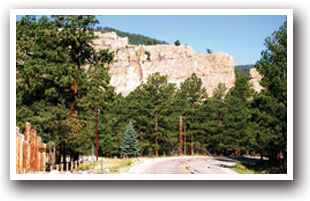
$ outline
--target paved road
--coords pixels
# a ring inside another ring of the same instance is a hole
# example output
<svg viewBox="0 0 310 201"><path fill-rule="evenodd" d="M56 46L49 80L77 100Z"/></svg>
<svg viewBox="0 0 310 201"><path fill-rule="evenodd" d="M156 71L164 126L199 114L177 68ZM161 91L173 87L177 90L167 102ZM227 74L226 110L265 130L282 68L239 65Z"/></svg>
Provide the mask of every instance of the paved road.
<svg viewBox="0 0 310 201"><path fill-rule="evenodd" d="M217 157L201 156L203 157L195 156L193 157L188 156L184 157L180 157L160 158L146 160L142 163L134 166L128 173L131 174L237 174L229 168L234 165L237 161L229 158L223 157Z"/></svg>

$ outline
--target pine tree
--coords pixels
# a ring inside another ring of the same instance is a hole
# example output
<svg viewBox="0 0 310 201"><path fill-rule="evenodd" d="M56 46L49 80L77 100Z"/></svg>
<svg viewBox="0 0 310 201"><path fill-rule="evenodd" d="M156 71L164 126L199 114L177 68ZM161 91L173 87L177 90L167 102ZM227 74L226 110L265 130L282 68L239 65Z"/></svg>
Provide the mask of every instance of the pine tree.
<svg viewBox="0 0 310 201"><path fill-rule="evenodd" d="M152 125L153 123L153 131L151 137L154 139L155 157L159 155L158 151L160 147L159 143L163 140L165 134L165 123L167 120L164 115L167 113L168 107L171 103L175 90L175 84L168 83L167 76L161 76L158 72L148 77L147 82L141 87L145 90L146 94L144 101L149 105L147 106L151 109L148 111L153 117L150 123Z"/></svg>
<svg viewBox="0 0 310 201"><path fill-rule="evenodd" d="M179 40L177 40L173 43L177 46L180 46L181 44Z"/></svg>
<svg viewBox="0 0 310 201"><path fill-rule="evenodd" d="M203 107L204 107L207 113L208 118L205 123L205 128L207 132L207 136L209 136L209 139L207 141L207 145L208 145L207 149L212 152L218 154L224 154L225 149L225 145L223 131L223 124L224 114L226 109L225 96L226 98L227 89L224 84L220 83L219 83L217 87L213 91L213 95L210 99L205 102Z"/></svg>
<svg viewBox="0 0 310 201"><path fill-rule="evenodd" d="M203 87L202 86L202 81L200 78L199 79L195 73L193 73L190 78L186 79L185 81L181 83L180 91L181 95L185 102L184 109L187 110L187 118L190 122L188 130L190 134L191 140L191 155L195 154L194 153L194 137L195 133L199 133L199 125L200 125L197 121L195 124L195 113L197 113L195 110L196 105L198 105L202 103L207 97L207 93L205 88Z"/></svg>
<svg viewBox="0 0 310 201"><path fill-rule="evenodd" d="M240 156L246 151L251 150L250 141L253 137L252 133L253 133L250 120L251 118L251 110L250 105L251 99L254 93L253 89L250 88L249 77L244 73L240 73L235 82L235 87L231 88L227 95L225 99L226 105L226 109L224 113L223 126L224 126L223 133L225 149L229 154L236 152Z"/></svg>
<svg viewBox="0 0 310 201"><path fill-rule="evenodd" d="M174 131L171 121L175 120L175 116L171 118L173 112L172 103L175 91L175 84L168 83L167 76L162 76L158 73L154 73L148 77L147 82L143 83L126 97L128 104L128 110L129 118L133 119L133 120L137 126L137 131L139 135L141 144L141 154L152 155L154 150L156 158L160 154L166 154L170 153L170 147L174 149L176 141L175 142L176 137Z"/></svg>
<svg viewBox="0 0 310 201"><path fill-rule="evenodd" d="M139 140L138 140L134 129L133 126L132 122L130 121L127 127L127 129L124 135L122 144L120 148L121 148L121 154L122 156L135 157L139 155L139 151L140 149L139 144Z"/></svg>
<svg viewBox="0 0 310 201"><path fill-rule="evenodd" d="M17 61L17 85L16 89L17 103L17 124L24 124L25 120L31 122L34 127L41 136L50 141L53 141L58 149L59 156L66 149L75 149L64 145L70 141L73 131L76 131L77 127L70 117L70 113L67 109L71 101L69 93L72 85L73 66L67 62L69 57L65 52L62 44L59 38L59 31L53 22L49 21L47 17L43 17L38 20L33 17L27 16L17 23Z"/></svg>
<svg viewBox="0 0 310 201"><path fill-rule="evenodd" d="M150 111L152 111L152 108L149 102L151 101L148 98L147 91L143 89L143 84L142 84L133 91L125 98L127 106L123 106L123 112L128 114L127 119L130 118L132 119L136 126L136 130L139 136L140 140L140 154L143 155L152 155L152 144L153 138L151 134L154 132L154 114Z"/></svg>
<svg viewBox="0 0 310 201"><path fill-rule="evenodd" d="M90 139L85 129L89 119L85 117L92 111L93 115L94 108L84 103L94 101L93 106L104 105L96 100L101 100L99 90L106 90L109 80L107 69L105 65L111 61L111 54L106 51L95 52L90 43L95 37L92 31L92 25L96 23L94 16L53 16L51 20L44 16L38 20L31 16L27 16L17 23L17 45L17 56L16 60L17 70L17 85L16 89L17 103L17 125L22 127L25 121L30 121L36 130L46 139L54 142L58 150L58 155L70 155L76 158L79 153L86 153L90 145ZM86 71L85 65L89 66L89 72ZM81 114L77 116L78 109ZM91 101L83 101L87 99ZM93 99L89 98L91 95Z"/></svg>
<svg viewBox="0 0 310 201"><path fill-rule="evenodd" d="M265 45L267 49L262 52L262 58L257 62L256 67L258 71L263 77L260 83L264 88L255 98L253 102L253 107L257 108L255 122L258 123L260 132L257 137L260 143L258 145L268 154L270 162L278 160L281 153L286 161L287 145L287 23L285 22L278 30L265 40Z"/></svg>

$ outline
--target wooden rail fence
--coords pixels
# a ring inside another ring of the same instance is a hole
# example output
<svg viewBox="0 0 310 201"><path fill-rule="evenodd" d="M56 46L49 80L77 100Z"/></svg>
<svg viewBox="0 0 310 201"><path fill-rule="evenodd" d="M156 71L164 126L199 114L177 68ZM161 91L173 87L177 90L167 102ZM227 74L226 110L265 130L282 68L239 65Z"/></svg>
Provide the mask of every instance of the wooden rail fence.
<svg viewBox="0 0 310 201"><path fill-rule="evenodd" d="M32 129L30 123L27 122L25 125L25 131L24 135L19 133L19 129L20 128L16 127L16 174L30 173L45 172L46 170L46 144L42 142L41 137L37 136L36 131Z"/></svg>

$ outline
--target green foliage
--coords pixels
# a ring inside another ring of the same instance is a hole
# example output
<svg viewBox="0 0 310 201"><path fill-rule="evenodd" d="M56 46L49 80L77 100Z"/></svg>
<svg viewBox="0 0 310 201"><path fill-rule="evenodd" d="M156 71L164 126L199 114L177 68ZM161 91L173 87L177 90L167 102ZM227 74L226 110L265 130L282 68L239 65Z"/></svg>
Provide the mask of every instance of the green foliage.
<svg viewBox="0 0 310 201"><path fill-rule="evenodd" d="M251 170L248 169L245 165L241 163L238 163L231 168L231 169L240 174L255 174L255 171Z"/></svg>
<svg viewBox="0 0 310 201"><path fill-rule="evenodd" d="M251 123L251 114L250 99L254 94L254 90L250 88L249 77L242 73L236 80L235 87L231 89L226 97L226 109L224 113L225 117L223 123L223 133L225 136L225 151L232 153L237 153L237 155L242 155L242 153L246 151L251 150L253 145L249 142L253 137L253 131Z"/></svg>
<svg viewBox="0 0 310 201"><path fill-rule="evenodd" d="M89 150L91 142L91 138L88 134L90 121L87 115L97 106L101 105L102 96L100 96L107 87L109 80L108 69L103 65L112 61L113 55L105 51L96 52L89 44L95 37L92 31L92 26L97 23L93 16L52 16L52 21L45 17L36 20L34 16L27 16L17 22L16 42L17 52L16 58L17 74L16 92L17 102L17 125L23 128L24 121L29 121L37 131L39 135L43 137L49 141L54 142L57 149L57 155L63 154L67 154L75 157L79 154L86 154ZM89 69L82 68L84 65L88 65ZM78 116L72 114L76 110ZM91 99L93 104L89 104Z"/></svg>
<svg viewBox="0 0 310 201"><path fill-rule="evenodd" d="M239 65L235 66L235 73L237 78L241 73L244 73L249 76L250 74L250 70L251 68L255 68L255 65L247 64L249 65Z"/></svg>
<svg viewBox="0 0 310 201"><path fill-rule="evenodd" d="M147 60L150 61L150 56L151 56L149 51L148 51L143 52L147 55Z"/></svg>
<svg viewBox="0 0 310 201"><path fill-rule="evenodd" d="M238 163L232 167L233 170L240 174L286 174L286 168L283 168L284 164L280 162L281 163L278 163L272 164L265 161L260 161L262 162L244 162Z"/></svg>
<svg viewBox="0 0 310 201"><path fill-rule="evenodd" d="M120 148L121 148L121 155L124 156L135 157L139 155L139 151L140 149L139 144L139 140L138 140L135 132L133 126L132 122L130 121L128 125L127 129L124 135L122 144Z"/></svg>
<svg viewBox="0 0 310 201"><path fill-rule="evenodd" d="M177 46L180 46L181 44L179 40L177 40L173 43Z"/></svg>
<svg viewBox="0 0 310 201"><path fill-rule="evenodd" d="M206 49L206 50L208 54L212 54L212 50L210 49Z"/></svg>
<svg viewBox="0 0 310 201"><path fill-rule="evenodd" d="M194 136L199 134L202 132L201 128L201 124L196 121L195 123L195 116L199 111L199 109L197 113L196 109L197 105L201 105L208 97L206 90L202 85L202 80L194 73L193 73L190 78L187 79L183 82L181 84L179 94L180 102L182 102L182 108L184 109L184 113L181 115L184 115L187 121L187 135L191 135L191 154L194 154Z"/></svg>
<svg viewBox="0 0 310 201"><path fill-rule="evenodd" d="M262 58L257 62L256 67L258 71L263 77L260 83L264 88L261 93L256 95L253 102L253 107L256 108L253 120L259 129L256 137L257 139L257 147L261 150L266 152L271 160L277 160L280 154L281 153L286 159L287 131L287 25L285 21L278 31L274 32L271 37L268 37L265 41L265 45L267 49L262 52Z"/></svg>
<svg viewBox="0 0 310 201"><path fill-rule="evenodd" d="M208 150L213 153L218 154L223 154L225 149L225 137L223 134L223 127L224 114L227 106L225 101L226 93L227 89L224 84L220 83L213 91L213 95L210 99L206 101L203 107L205 109L205 113L206 121L204 122L204 126L206 131L206 135L209 136L204 140Z"/></svg>
<svg viewBox="0 0 310 201"><path fill-rule="evenodd" d="M145 36L139 34L135 34L121 31L113 28L108 27L102 28L103 27L98 27L97 26L96 31L100 31L101 33L112 32L116 32L118 36L123 37L128 37L128 40L129 44L136 45L149 45L164 44L168 44L167 42L159 40Z"/></svg>

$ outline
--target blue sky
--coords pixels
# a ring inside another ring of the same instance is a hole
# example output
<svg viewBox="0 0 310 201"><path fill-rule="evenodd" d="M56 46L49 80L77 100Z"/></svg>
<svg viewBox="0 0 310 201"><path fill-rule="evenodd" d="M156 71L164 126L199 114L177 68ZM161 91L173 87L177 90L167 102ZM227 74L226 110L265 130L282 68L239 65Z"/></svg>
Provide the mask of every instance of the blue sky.
<svg viewBox="0 0 310 201"><path fill-rule="evenodd" d="M269 36L275 31L284 23L286 16L281 15L207 15L203 16L199 15L194 16L182 15L166 15L154 16L150 15L146 16L138 15L105 15L96 17L101 22L98 26L115 28L124 31L148 36L171 43L178 39L183 44L190 45L197 53L205 54L207 48L215 52L225 52L232 55L235 65L248 64L255 64L260 58L261 51L265 49L264 44L264 39ZM17 19L21 18L18 15Z"/></svg>

